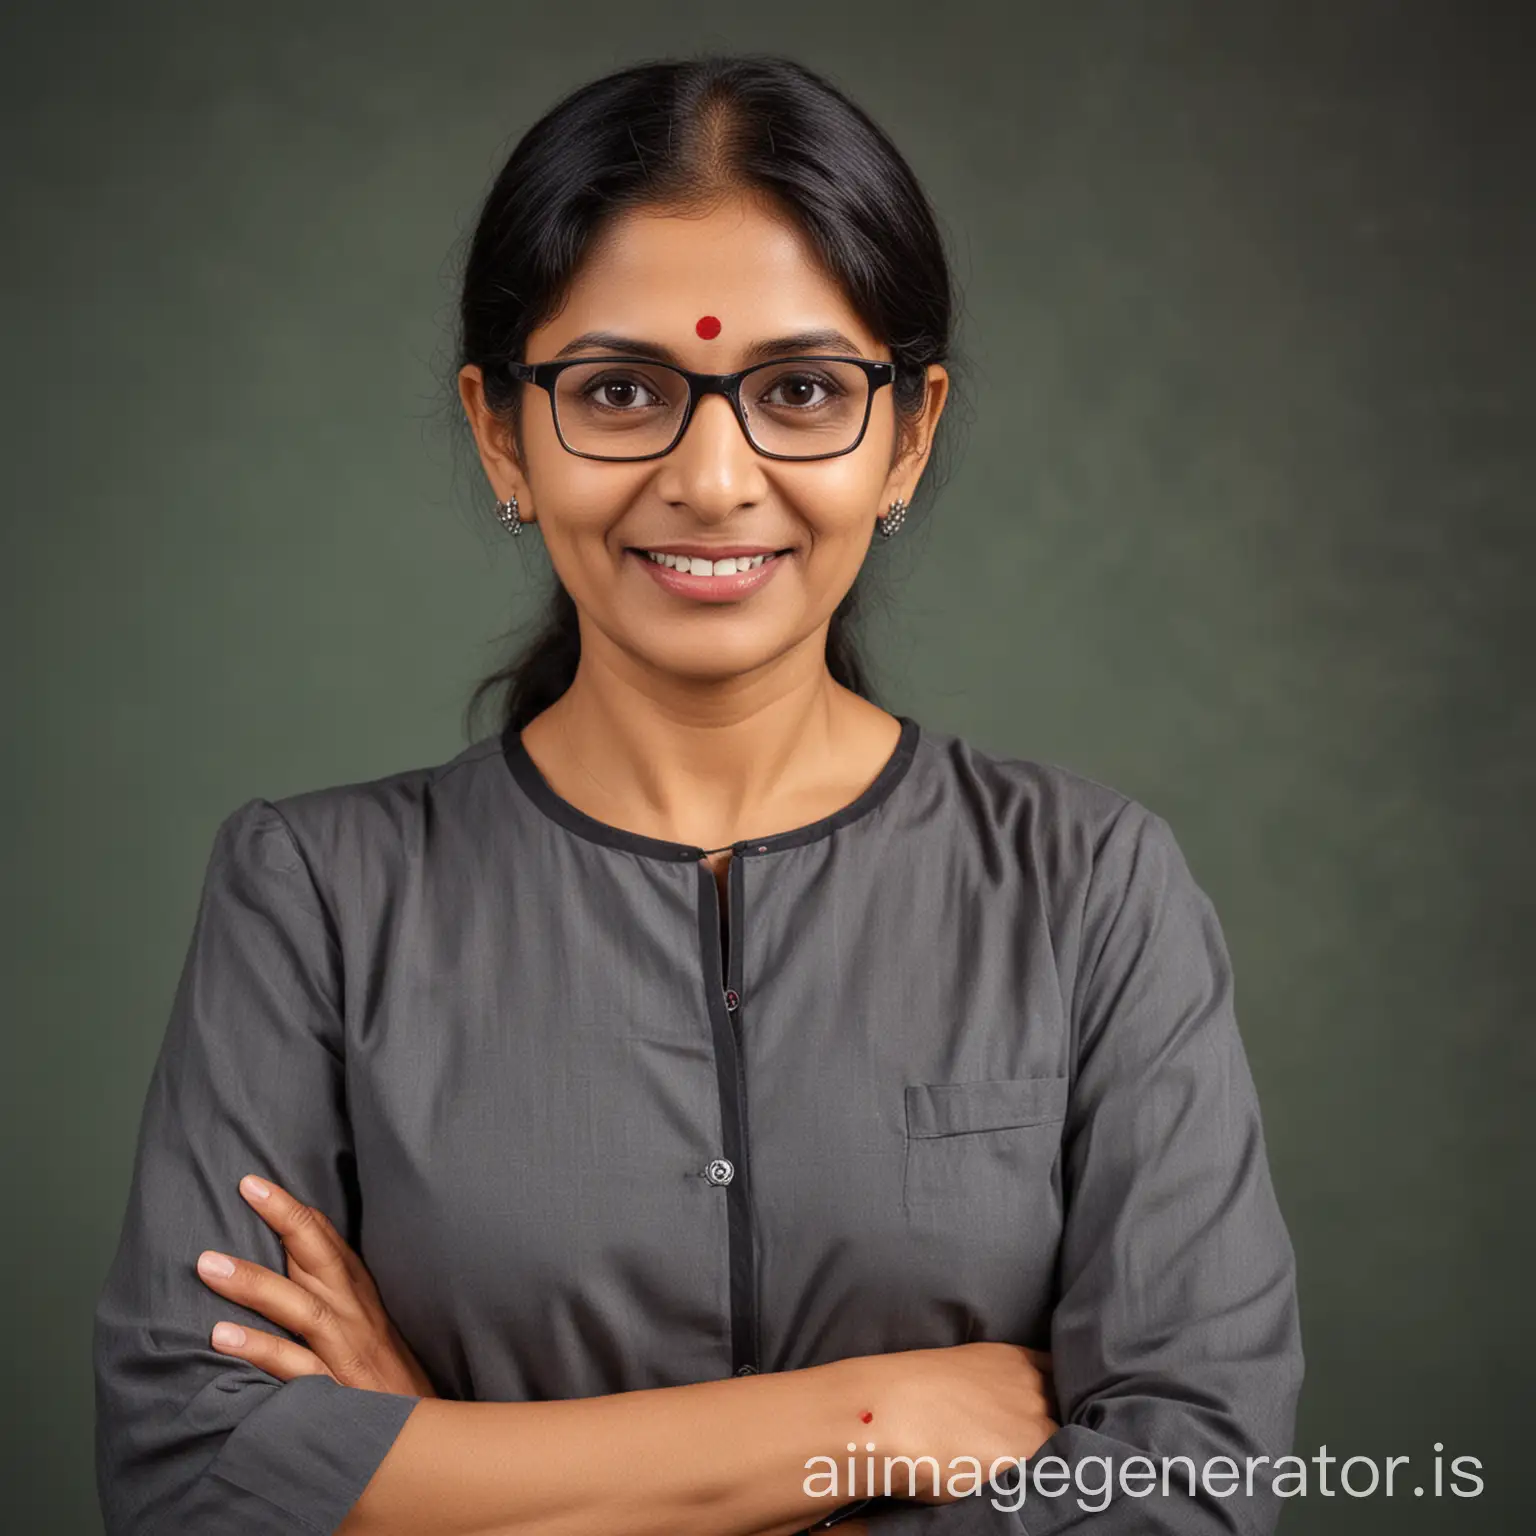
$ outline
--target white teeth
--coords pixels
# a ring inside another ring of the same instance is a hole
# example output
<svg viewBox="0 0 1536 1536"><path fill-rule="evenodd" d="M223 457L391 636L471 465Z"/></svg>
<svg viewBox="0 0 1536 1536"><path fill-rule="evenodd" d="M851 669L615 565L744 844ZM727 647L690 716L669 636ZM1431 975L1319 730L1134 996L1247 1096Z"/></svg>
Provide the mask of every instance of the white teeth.
<svg viewBox="0 0 1536 1536"><path fill-rule="evenodd" d="M707 576L729 576L739 574L759 566L772 556L764 554L751 557L729 558L713 562L700 558L645 551L647 558L657 563L689 574Z"/></svg>

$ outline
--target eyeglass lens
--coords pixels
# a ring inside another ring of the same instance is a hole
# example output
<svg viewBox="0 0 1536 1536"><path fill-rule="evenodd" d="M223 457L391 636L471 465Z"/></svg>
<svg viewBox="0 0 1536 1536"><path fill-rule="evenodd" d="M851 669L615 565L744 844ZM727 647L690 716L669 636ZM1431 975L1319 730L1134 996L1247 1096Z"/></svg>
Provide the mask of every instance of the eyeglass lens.
<svg viewBox="0 0 1536 1536"><path fill-rule="evenodd" d="M558 426L568 446L577 452L615 458L640 457L665 451L674 440L687 405L689 388L683 376L669 366L647 362L596 362L567 367L557 377L554 393ZM833 360L785 360L752 370L741 381L741 402L752 442L764 452L795 457L819 457L847 450L856 441L866 416L870 382L863 368Z"/></svg>

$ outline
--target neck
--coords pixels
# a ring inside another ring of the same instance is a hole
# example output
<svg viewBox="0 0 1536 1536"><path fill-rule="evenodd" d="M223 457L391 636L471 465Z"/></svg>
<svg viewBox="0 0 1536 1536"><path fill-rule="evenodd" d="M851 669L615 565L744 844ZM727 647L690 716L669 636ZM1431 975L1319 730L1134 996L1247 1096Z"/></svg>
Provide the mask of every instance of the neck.
<svg viewBox="0 0 1536 1536"><path fill-rule="evenodd" d="M892 717L834 681L821 658L801 675L749 680L724 689L653 688L585 652L576 678L564 696L524 728L523 744L559 793L597 819L666 839L718 850L740 839L810 822L848 802L890 754L897 726Z"/></svg>

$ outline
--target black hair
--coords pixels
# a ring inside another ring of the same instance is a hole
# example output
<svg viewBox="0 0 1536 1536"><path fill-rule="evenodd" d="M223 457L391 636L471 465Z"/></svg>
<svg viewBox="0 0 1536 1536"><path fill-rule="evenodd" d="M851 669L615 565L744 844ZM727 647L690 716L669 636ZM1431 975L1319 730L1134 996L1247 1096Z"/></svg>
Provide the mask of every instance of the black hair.
<svg viewBox="0 0 1536 1536"><path fill-rule="evenodd" d="M731 195L762 197L795 222L868 328L888 347L898 368L892 390L898 421L897 452L926 402L926 367L943 362L953 375L954 290L936 214L908 164L881 128L827 79L797 61L771 54L707 55L640 62L579 86L546 112L521 136L482 203L463 257L451 391L457 407L457 374L467 363L481 366L488 406L508 427L518 458L522 459L521 390L496 365L523 358L527 336L555 314L591 242L620 214L639 209L701 211ZM478 682L465 713L470 735L483 697L500 693L498 728L519 729L565 693L575 676L580 650L577 608L558 577L536 634L509 663ZM868 700L875 690L852 628L867 586L868 561L830 619L825 660L834 679ZM952 408L947 405L908 519L931 497Z"/></svg>

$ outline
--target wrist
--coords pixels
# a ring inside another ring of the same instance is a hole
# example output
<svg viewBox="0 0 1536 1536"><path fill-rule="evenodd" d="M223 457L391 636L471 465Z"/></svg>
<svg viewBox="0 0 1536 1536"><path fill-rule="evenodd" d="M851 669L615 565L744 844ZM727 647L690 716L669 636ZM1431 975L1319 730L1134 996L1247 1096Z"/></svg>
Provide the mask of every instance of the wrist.
<svg viewBox="0 0 1536 1536"><path fill-rule="evenodd" d="M826 1512L818 1520L851 1503L883 1495L886 1458L906 1453L919 1435L898 1392L892 1354L850 1356L815 1369L825 1373L820 1388L821 1454L830 1460L816 1464L822 1475L818 1486L828 1485L832 1468L836 1473L836 1496L828 1496ZM841 1518L848 1519L855 1512L850 1509Z"/></svg>

